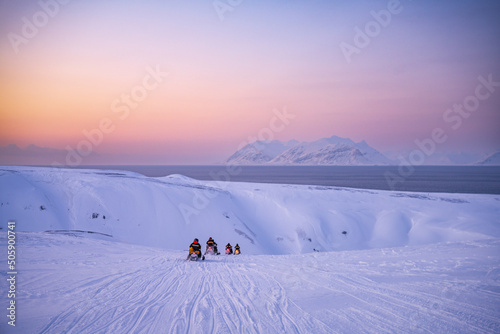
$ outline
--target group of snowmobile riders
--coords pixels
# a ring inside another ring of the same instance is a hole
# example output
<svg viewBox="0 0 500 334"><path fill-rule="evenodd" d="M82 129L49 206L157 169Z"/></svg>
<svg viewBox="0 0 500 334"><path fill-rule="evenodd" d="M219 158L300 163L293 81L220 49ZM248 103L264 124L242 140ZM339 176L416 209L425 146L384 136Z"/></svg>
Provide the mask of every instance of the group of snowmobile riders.
<svg viewBox="0 0 500 334"><path fill-rule="evenodd" d="M188 257L188 259L192 253L197 254L198 258L202 258L201 250L201 246L198 239L196 237L193 242L191 244L189 248L189 252ZM212 237L210 237L206 243L206 247L205 254L207 254L208 250L211 249L213 250L213 254L217 255L221 254L218 251L217 247L217 243L214 241ZM230 254L239 255L240 253L240 247L237 243L233 254L233 249L230 243L228 243L225 248L226 250L226 254ZM204 256L203 254L203 258L204 260Z"/></svg>

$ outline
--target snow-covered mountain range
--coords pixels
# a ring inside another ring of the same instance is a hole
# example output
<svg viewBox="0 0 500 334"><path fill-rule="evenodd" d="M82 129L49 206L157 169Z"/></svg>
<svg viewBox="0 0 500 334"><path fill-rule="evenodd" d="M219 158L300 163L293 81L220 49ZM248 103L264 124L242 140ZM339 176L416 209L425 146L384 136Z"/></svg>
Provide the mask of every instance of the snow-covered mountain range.
<svg viewBox="0 0 500 334"><path fill-rule="evenodd" d="M363 141L356 143L350 139L333 136L310 142L301 142L294 140L286 142L276 141L257 141L247 145L242 148L229 157L226 161L227 164L252 165L259 165L263 164L276 165L384 165L393 164L389 159Z"/></svg>
<svg viewBox="0 0 500 334"><path fill-rule="evenodd" d="M500 166L500 152L497 152L490 155L483 160L478 163L480 165L491 165Z"/></svg>

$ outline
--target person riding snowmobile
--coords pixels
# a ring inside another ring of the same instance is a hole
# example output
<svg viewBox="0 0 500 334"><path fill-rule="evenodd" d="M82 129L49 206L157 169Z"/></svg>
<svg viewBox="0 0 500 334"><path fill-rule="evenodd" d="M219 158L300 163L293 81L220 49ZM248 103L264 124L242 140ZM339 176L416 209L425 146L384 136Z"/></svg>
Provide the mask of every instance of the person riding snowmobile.
<svg viewBox="0 0 500 334"><path fill-rule="evenodd" d="M237 255L241 253L240 250L240 246L237 244L236 243L235 250L234 254Z"/></svg>
<svg viewBox="0 0 500 334"><path fill-rule="evenodd" d="M192 242L189 249L189 253L187 258L189 259L190 255L194 253L197 254L198 258L200 258L202 257L201 252L201 246L199 243L197 238L195 238L193 242L193 244ZM203 258L204 260L204 257Z"/></svg>
<svg viewBox="0 0 500 334"><path fill-rule="evenodd" d="M226 254L233 254L232 246L231 246L229 242L226 246Z"/></svg>
<svg viewBox="0 0 500 334"><path fill-rule="evenodd" d="M208 241L206 243L206 251L207 251L209 247L213 247L214 251L214 254L218 254L217 244L213 239L211 236Z"/></svg>

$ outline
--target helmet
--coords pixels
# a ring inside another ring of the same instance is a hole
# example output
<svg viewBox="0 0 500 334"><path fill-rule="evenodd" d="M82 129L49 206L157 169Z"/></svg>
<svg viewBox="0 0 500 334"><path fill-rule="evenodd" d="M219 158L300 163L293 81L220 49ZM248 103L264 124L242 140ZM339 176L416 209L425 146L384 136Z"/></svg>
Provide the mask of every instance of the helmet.
<svg viewBox="0 0 500 334"><path fill-rule="evenodd" d="M193 240L196 242L200 241L196 238Z"/></svg>
<svg viewBox="0 0 500 334"><path fill-rule="evenodd" d="M213 240L211 236L209 239L209 240Z"/></svg>

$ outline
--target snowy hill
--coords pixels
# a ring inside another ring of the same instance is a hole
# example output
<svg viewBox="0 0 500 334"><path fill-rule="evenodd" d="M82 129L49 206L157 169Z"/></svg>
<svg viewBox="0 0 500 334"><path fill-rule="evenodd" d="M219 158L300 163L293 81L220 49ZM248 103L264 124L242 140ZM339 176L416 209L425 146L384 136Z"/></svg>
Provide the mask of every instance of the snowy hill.
<svg viewBox="0 0 500 334"><path fill-rule="evenodd" d="M16 327L0 322L1 333L281 333L500 333L500 225L500 199L499 195L432 194L374 191L327 187L197 181L180 175L152 178L129 172L21 167L0 167L0 248L6 250L12 239L7 233L7 221L15 221L16 271L16 300ZM195 236L205 241L210 235L222 245L228 242L241 244L243 253L238 256L209 256L202 262L185 262L187 247ZM6 274L3 270L1 291L8 291Z"/></svg>
<svg viewBox="0 0 500 334"><path fill-rule="evenodd" d="M196 235L203 240L211 236L220 243L239 242L247 254L296 254L312 252L412 245L446 241L470 240L500 236L500 227L497 223L500 215L500 203L494 195L432 194L402 193L315 186L285 185L199 181L178 175L159 178L150 178L132 172L20 167L2 167L0 171L0 227L5 230L8 219L17 221L20 231L38 232L52 230L74 230L89 231L111 236L110 239L137 244L183 251Z"/></svg>
<svg viewBox="0 0 500 334"><path fill-rule="evenodd" d="M478 164L483 165L493 165L497 166L500 165L500 152L497 152L492 154L483 160L478 163Z"/></svg>
<svg viewBox="0 0 500 334"><path fill-rule="evenodd" d="M247 145L232 155L226 162L228 164L242 164L251 165L264 164L287 165L380 165L391 164L391 161L369 145L364 141L356 143L349 139L333 136L329 138L325 138L312 142L305 142L291 141L284 143L277 141L259 141Z"/></svg>

